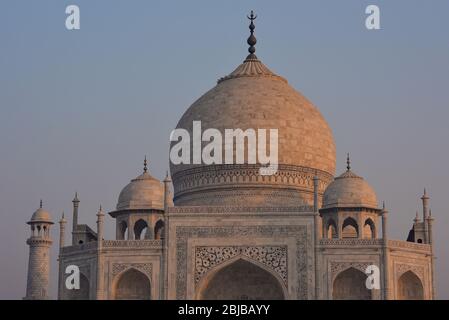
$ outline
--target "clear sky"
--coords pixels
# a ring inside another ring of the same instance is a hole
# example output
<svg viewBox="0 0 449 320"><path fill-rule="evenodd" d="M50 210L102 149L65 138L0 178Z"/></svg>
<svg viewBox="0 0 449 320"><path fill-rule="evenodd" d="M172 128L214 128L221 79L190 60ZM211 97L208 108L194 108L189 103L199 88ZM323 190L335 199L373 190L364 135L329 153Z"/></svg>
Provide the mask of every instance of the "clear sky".
<svg viewBox="0 0 449 320"><path fill-rule="evenodd" d="M421 209L419 197L427 186L435 222L435 235L437 262L437 291L439 298L449 298L449 232L448 188L449 174L449 47L448 30L449 0L345 1L192 1L43 1L2 0L0 4L0 216L0 299L21 298L25 294L28 251L25 241L29 234L27 222L42 199L56 222L63 210L71 217L71 201L76 190L80 198L80 221L95 226L95 215L100 203L109 211L114 209L120 189L141 172L144 154L149 156L151 174L162 179L168 166L169 134L187 107L202 94L215 85L217 79L231 72L246 56L248 31L246 15L253 8L256 12L257 56L272 70L288 79L290 84L310 99L321 111L333 130L337 148L337 174L344 170L346 152L351 152L353 170L367 179L377 192L379 202L384 199L390 212L390 237L405 240L416 211ZM81 11L81 31L68 31L65 27L65 7L70 4L78 4ZM381 11L381 31L368 31L365 27L365 9L368 4L377 4ZM58 229L55 225L52 233L55 240L52 253L52 297L56 297ZM113 238L114 221L108 216L106 237Z"/></svg>

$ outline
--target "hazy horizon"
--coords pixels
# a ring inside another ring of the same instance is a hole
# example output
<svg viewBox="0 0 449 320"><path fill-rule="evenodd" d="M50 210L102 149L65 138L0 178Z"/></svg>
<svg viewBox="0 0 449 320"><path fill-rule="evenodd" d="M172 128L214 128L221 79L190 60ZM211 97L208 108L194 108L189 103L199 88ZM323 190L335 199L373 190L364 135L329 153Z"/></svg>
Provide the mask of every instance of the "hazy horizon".
<svg viewBox="0 0 449 320"><path fill-rule="evenodd" d="M257 56L272 70L287 79L292 86L306 96L318 107L332 129L337 149L337 176L345 169L346 153L350 151L353 171L364 177L376 191L379 202L385 201L389 212L389 239L406 239L417 210L422 214L420 197L426 186L435 223L436 277L438 299L449 299L449 253L445 245L448 241L449 216L447 203L449 118L449 47L446 16L449 11L449 1L426 2L417 0L383 1L247 1L243 3L218 1L84 1L2 1L0 9L0 197L2 222L0 226L0 299L20 299L25 295L28 257L28 247L25 242L29 234L28 221L42 200L54 219L51 276L51 297L56 298L58 238L57 222L64 210L68 221L67 230L71 230L71 201L76 190L80 199L80 223L86 223L95 229L96 212L101 204L106 212L114 210L119 192L133 178L141 173L144 154L148 156L150 173L162 180L168 167L169 134L190 104L215 85L217 79L232 72L247 55L248 22L245 16L253 9L256 13ZM370 4L379 5L381 12L381 31L368 31L365 27L365 7ZM65 28L65 6L77 4L81 11L81 30L69 31ZM115 229L113 218L106 216L106 238L114 239Z"/></svg>

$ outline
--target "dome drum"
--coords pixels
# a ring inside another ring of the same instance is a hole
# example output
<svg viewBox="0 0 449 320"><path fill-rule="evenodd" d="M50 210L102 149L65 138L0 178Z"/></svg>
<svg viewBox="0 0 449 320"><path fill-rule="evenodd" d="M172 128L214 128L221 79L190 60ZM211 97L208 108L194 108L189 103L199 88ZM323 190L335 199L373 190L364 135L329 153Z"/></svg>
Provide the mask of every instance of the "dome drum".
<svg viewBox="0 0 449 320"><path fill-rule="evenodd" d="M316 174L319 179L318 194L320 200L328 184L333 180L333 176L327 172L314 170L308 168L296 166L280 165L275 175L261 176L257 165L209 165L209 166L194 168L173 174L175 196L174 200L177 205L189 205L193 203L197 205L226 205L231 203L235 205L249 205L248 199L252 199L250 205L265 206L286 206L311 205L313 201L313 178Z"/></svg>

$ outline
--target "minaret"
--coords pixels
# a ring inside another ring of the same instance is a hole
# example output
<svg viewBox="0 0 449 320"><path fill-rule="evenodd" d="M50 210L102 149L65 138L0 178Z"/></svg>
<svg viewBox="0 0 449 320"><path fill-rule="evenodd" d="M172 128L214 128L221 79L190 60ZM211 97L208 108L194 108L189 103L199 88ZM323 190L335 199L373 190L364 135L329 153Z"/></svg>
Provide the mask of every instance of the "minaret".
<svg viewBox="0 0 449 320"><path fill-rule="evenodd" d="M162 278L163 284L161 287L161 296L168 300L168 241L169 241L168 237L169 219L168 208L173 206L173 199L171 195L170 188L170 184L172 181L170 178L168 171L167 172L163 182L164 184L164 218L163 235L162 233L163 239L163 251L162 260L163 258L162 265L163 265L162 270Z"/></svg>
<svg viewBox="0 0 449 320"><path fill-rule="evenodd" d="M64 211L61 218L59 222L60 227L59 248L59 253L58 262L59 266L58 285L58 300L62 300L62 290L61 288L64 277L64 273L62 259L62 249L65 245L65 227L67 220L66 222L64 215Z"/></svg>
<svg viewBox="0 0 449 320"><path fill-rule="evenodd" d="M27 239L27 243L30 247L29 256L27 282L26 296L23 298L29 300L41 300L49 298L48 294L50 263L50 249L52 242L50 235L50 226L53 224L50 213L46 211L42 208L42 201L41 199L39 208L34 212L29 222L26 223L30 225L31 233L30 238Z"/></svg>
<svg viewBox="0 0 449 320"><path fill-rule="evenodd" d="M387 225L388 211L385 207L385 202L383 202L383 205L381 213L382 221L382 237L386 242L387 238Z"/></svg>
<svg viewBox="0 0 449 320"><path fill-rule="evenodd" d="M103 223L104 215L101 205L100 206L98 213L96 214L97 218L97 232L98 246L101 247L102 242L104 235L103 236L104 227Z"/></svg>
<svg viewBox="0 0 449 320"><path fill-rule="evenodd" d="M319 244L320 238L320 232L321 228L320 223L320 216L318 210L319 210L318 199L318 193L319 179L315 172L313 179L314 202L313 206L314 212L314 223L315 229L314 227L315 256L314 260L315 262L315 299L320 299L320 276L318 272L318 268L319 264L318 259Z"/></svg>
<svg viewBox="0 0 449 320"><path fill-rule="evenodd" d="M170 183L173 181L170 178L168 171L167 170L165 179L163 180L164 186L164 212L167 213L168 209L168 207L173 206L173 199L171 195L170 187Z"/></svg>
<svg viewBox="0 0 449 320"><path fill-rule="evenodd" d="M62 216L59 222L60 228L59 248L60 249L59 251L61 255L61 250L65 245L65 226L66 222L64 212L62 212Z"/></svg>
<svg viewBox="0 0 449 320"><path fill-rule="evenodd" d="M418 211L417 209L416 214L414 220L413 220L415 224L419 223L420 221Z"/></svg>
<svg viewBox="0 0 449 320"><path fill-rule="evenodd" d="M424 193L422 197L421 198L423 206L423 212L424 232L424 237L425 235L424 243L429 244L429 235L428 224L427 222L429 214L428 207L429 198L427 195L425 187L424 189Z"/></svg>
<svg viewBox="0 0 449 320"><path fill-rule="evenodd" d="M436 293L435 272L435 257L433 243L433 230L432 226L434 219L432 216L431 210L429 208L429 214L427 219L424 223L428 225L428 238L431 250L431 256L432 276L432 299L436 299Z"/></svg>
<svg viewBox="0 0 449 320"><path fill-rule="evenodd" d="M72 245L76 245L77 243L77 236L76 236L78 225L78 215L79 201L77 192L76 191L75 196L72 202L73 204L73 212L72 231Z"/></svg>
<svg viewBox="0 0 449 320"><path fill-rule="evenodd" d="M385 207L385 202L383 202L382 211L381 210L382 222L382 229L383 251L383 284L384 288L383 292L384 300L388 300L389 298L389 277L388 279L389 271L388 265L389 263L389 256L387 230L387 225L388 211Z"/></svg>
<svg viewBox="0 0 449 320"><path fill-rule="evenodd" d="M102 257L102 248L104 233L104 223L103 225L104 214L101 205L97 214L96 213L97 219L97 270L96 281L97 279L96 288L97 293L96 296L96 300L103 300L104 284L103 260Z"/></svg>

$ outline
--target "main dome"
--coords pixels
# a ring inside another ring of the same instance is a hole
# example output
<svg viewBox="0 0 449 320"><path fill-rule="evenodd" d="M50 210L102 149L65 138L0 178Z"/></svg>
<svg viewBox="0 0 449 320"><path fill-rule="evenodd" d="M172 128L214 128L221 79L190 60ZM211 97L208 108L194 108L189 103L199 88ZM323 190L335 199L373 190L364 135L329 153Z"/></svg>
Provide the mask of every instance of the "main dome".
<svg viewBox="0 0 449 320"><path fill-rule="evenodd" d="M225 129L255 129L278 129L278 172L270 176L260 176L259 171L260 165L248 164L246 159L244 164L191 164L175 164L169 162L174 186L174 201L176 205L234 205L257 206L290 206L311 205L313 198L313 176L317 174L320 179L319 192L320 198L327 184L332 181L335 170L335 146L331 129L317 108L305 97L290 86L286 80L270 71L254 54L254 48L250 47L250 55L230 74L218 80L217 85L207 92L191 105L181 118L177 125L178 129L186 129L193 138L193 121L201 121L201 131L211 128L218 129L224 138ZM190 144L190 156L194 153ZM203 147L210 142L202 142ZM223 141L223 152L226 143Z"/></svg>

